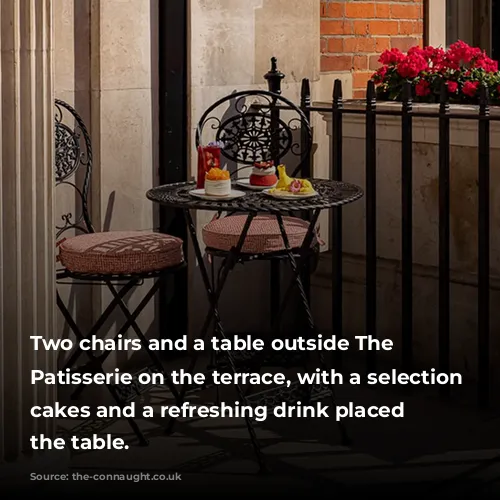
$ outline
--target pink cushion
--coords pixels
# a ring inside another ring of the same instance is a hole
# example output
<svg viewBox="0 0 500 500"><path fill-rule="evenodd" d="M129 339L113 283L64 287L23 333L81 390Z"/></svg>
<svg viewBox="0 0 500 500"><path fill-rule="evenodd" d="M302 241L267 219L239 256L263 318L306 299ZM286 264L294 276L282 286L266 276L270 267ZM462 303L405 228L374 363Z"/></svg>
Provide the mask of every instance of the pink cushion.
<svg viewBox="0 0 500 500"><path fill-rule="evenodd" d="M269 253L286 250L276 217L271 215L259 215L253 219L243 245L242 252L248 254ZM203 241L207 247L218 250L228 251L237 245L248 215L235 215L214 220L206 225L203 229ZM286 232L288 237L290 248L299 248L302 244L309 227L309 222L293 217L283 217ZM317 241L313 240L313 245Z"/></svg>
<svg viewBox="0 0 500 500"><path fill-rule="evenodd" d="M182 240L173 236L147 231L113 231L80 235L63 241L59 247L59 258L64 267L72 272L90 274L132 274L158 271L181 264L184 259L183 255Z"/></svg>

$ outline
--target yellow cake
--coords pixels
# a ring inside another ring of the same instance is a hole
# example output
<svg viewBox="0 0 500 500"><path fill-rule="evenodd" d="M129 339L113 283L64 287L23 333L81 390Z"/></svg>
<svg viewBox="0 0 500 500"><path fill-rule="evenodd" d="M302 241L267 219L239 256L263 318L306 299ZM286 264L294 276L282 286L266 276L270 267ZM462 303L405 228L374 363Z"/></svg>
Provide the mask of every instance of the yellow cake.
<svg viewBox="0 0 500 500"><path fill-rule="evenodd" d="M315 191L310 181L304 179L292 178L287 175L285 165L279 165L278 168L279 175L279 179L277 184L275 188L272 189L268 192L280 192L294 194L307 194L314 193Z"/></svg>

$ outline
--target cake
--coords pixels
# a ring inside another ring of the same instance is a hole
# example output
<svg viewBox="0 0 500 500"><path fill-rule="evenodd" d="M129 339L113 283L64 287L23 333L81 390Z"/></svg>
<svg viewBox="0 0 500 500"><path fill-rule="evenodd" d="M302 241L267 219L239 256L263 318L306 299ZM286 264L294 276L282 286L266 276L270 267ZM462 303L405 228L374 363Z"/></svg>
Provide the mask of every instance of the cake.
<svg viewBox="0 0 500 500"><path fill-rule="evenodd" d="M250 185L260 187L266 187L271 188L277 184L278 180L276 173L276 169L274 166L274 162L270 161L266 162L255 163L250 176L249 181Z"/></svg>
<svg viewBox="0 0 500 500"><path fill-rule="evenodd" d="M229 171L218 168L212 168L206 173L205 182L205 194L211 196L221 196L219 197L229 196L231 193L231 183Z"/></svg>
<svg viewBox="0 0 500 500"><path fill-rule="evenodd" d="M278 168L279 176L279 180L275 188L270 191L272 192L292 194L303 195L308 194L312 194L317 193L309 180L289 177L287 173L284 165L279 165Z"/></svg>

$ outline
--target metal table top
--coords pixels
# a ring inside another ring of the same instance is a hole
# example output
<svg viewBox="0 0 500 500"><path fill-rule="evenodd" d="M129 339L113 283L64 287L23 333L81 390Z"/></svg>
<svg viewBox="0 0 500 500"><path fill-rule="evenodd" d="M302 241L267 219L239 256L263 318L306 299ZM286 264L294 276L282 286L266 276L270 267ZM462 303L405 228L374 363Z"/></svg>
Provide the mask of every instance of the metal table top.
<svg viewBox="0 0 500 500"><path fill-rule="evenodd" d="M245 196L230 200L221 199L216 201L203 200L190 195L189 191L196 188L196 182L186 182L163 185L149 190L146 195L148 199L168 207L189 210L202 210L232 212L255 212L282 213L332 208L350 203L362 197L363 193L361 188L353 184L323 179L311 179L314 189L318 192L318 196L307 198L299 198L295 200L283 200L274 198L262 192L247 190L238 187L236 188L246 192Z"/></svg>

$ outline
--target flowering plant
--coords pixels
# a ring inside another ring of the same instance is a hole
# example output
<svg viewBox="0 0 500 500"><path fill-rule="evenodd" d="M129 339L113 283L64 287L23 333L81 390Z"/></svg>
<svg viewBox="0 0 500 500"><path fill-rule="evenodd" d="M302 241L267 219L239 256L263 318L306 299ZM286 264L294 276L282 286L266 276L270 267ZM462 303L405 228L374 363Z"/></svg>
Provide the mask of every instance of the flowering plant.
<svg viewBox="0 0 500 500"><path fill-rule="evenodd" d="M487 87L490 101L500 102L500 73L498 69L498 63L489 58L484 51L478 48L471 47L462 41L457 41L446 50L429 46L424 48L412 47L406 55L397 49L386 50L378 59L382 66L373 74L372 79L376 83L378 98L385 100L400 100L402 96L403 83L411 82L415 99L421 102L438 102L442 84L446 85L450 101L455 102L472 103L477 101L481 84Z"/></svg>

